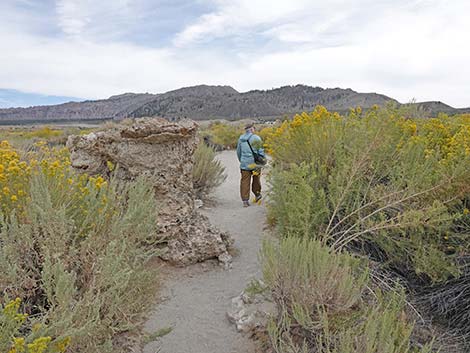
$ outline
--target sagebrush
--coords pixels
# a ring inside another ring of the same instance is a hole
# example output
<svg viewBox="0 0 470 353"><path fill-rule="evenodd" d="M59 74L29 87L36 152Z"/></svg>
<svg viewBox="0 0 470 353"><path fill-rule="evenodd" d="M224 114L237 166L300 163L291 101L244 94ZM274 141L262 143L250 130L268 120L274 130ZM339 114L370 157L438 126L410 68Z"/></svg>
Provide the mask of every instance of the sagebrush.
<svg viewBox="0 0 470 353"><path fill-rule="evenodd" d="M8 299L21 298L21 305L16 309L28 315L17 331L6 338L11 342L1 342L12 349L22 344L26 347L40 337L49 338L49 343L66 341L70 351L91 352L114 352L124 348L123 344L116 345L115 340L118 334L133 330L153 297L156 272L147 263L156 253L157 226L156 222L157 206L152 186L143 179L126 184L75 174L70 168L66 158L61 159L60 152L51 151L42 159L24 159L26 173L15 190L23 190L24 196L13 201L10 187L10 202L2 208L2 221L0 225L0 289L4 295L0 300L8 307ZM3 172L13 174L18 171L8 168ZM56 345L46 345L53 353ZM9 147L2 151L7 154Z"/></svg>
<svg viewBox="0 0 470 353"><path fill-rule="evenodd" d="M375 352L374 347L389 346L385 333L403 329L389 324L391 319L401 311L404 295L388 297L398 290L387 283L399 282L406 289L407 297L418 305L412 309L417 316L427 318L426 330L434 332L427 324L432 322L451 333L455 347L468 346L470 319L468 305L470 210L470 115L447 116L442 114L435 118L417 118L415 112L390 105L382 108L375 107L368 111L353 108L347 116L330 112L320 105L311 113L302 113L285 122L267 134L267 149L273 157L273 169L270 174L271 192L269 206L269 215L281 238L292 237L317 242L328 248L331 256L349 251L372 261L375 269L386 276L385 292L381 294L373 290L375 297L388 299L371 301L366 306L368 314L361 313L363 320L348 331L335 333L330 339L331 331L302 331L309 347L314 343L329 347L327 352ZM272 290L288 291L284 284L295 281L305 265L298 263L296 269L288 273L284 271L284 278ZM278 320L271 328L272 338L283 331L295 311L300 318L296 307L287 306L288 320ZM305 347L291 344L298 342L294 339L278 351L302 352ZM401 347L409 347L407 342L416 340L416 331L410 336L410 325L406 328ZM362 336L361 330L378 333L363 341L353 338ZM314 306L322 303L322 299L310 294ZM287 302L278 302L278 309L284 310ZM436 331L436 339L441 340L443 332ZM388 308L383 306L388 302L398 304ZM332 284L342 276L331 276ZM311 293L323 287L317 283ZM310 259L312 267L316 260ZM428 336L426 342L433 341Z"/></svg>
<svg viewBox="0 0 470 353"><path fill-rule="evenodd" d="M226 178L225 169L219 160L216 159L216 153L213 148L201 142L196 150L194 155L193 178L193 183L197 198L202 199L207 198L211 191L212 191L224 182Z"/></svg>
<svg viewBox="0 0 470 353"><path fill-rule="evenodd" d="M470 187L470 117L463 116L451 119L445 116L434 119L416 121L404 118L397 111L374 109L367 113L354 112L344 117L318 107L312 114L300 114L291 122L285 122L268 140L275 166L271 181L274 189L270 210L282 233L313 237L327 242L336 249L349 248L362 249L376 259L430 282L441 282L458 275L460 271L455 255L467 252L469 228L468 196Z"/></svg>
<svg viewBox="0 0 470 353"><path fill-rule="evenodd" d="M276 353L312 352L331 353L426 353L431 351L431 345L413 346L410 339L414 324L406 314L404 294L398 289L389 293L383 293L380 289L371 287L367 263L346 253L337 253L317 240L288 237L280 240L278 247L268 243L264 244L262 253L263 273L267 285L277 306L278 314L268 325L268 331L272 347Z"/></svg>

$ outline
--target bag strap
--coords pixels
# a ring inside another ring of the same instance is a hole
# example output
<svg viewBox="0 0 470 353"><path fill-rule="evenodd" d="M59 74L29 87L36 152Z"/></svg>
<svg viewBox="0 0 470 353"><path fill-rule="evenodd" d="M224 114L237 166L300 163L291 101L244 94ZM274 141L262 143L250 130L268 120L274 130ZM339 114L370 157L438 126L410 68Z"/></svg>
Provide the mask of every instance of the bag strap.
<svg viewBox="0 0 470 353"><path fill-rule="evenodd" d="M253 157L255 157L255 153L249 141L250 139L253 135L249 135L251 136L247 139L247 142L253 155Z"/></svg>

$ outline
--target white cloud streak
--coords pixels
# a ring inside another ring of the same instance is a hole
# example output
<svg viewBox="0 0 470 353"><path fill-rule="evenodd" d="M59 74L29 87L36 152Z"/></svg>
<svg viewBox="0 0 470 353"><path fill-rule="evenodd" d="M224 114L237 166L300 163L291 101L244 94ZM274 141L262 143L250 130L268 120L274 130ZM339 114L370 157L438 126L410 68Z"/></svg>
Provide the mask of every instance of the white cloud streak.
<svg viewBox="0 0 470 353"><path fill-rule="evenodd" d="M78 37L82 38L86 37L90 39L111 38L116 36L126 30L126 28L137 20L134 10L138 6L138 1L134 0L56 0L55 11L57 15L57 24L64 34L70 37Z"/></svg>

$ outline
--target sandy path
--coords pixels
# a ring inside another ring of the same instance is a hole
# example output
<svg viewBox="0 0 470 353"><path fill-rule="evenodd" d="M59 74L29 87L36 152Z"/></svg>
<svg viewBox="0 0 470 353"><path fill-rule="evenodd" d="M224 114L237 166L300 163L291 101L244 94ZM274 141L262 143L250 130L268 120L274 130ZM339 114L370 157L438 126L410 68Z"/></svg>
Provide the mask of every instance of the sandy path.
<svg viewBox="0 0 470 353"><path fill-rule="evenodd" d="M238 162L234 151L225 151L218 156L226 168L227 180L215 191L216 206L203 211L215 226L230 233L235 240L235 245L239 253L234 259L232 270L226 270L206 264L200 264L176 271L165 281L162 296L165 300L156 307L145 326L147 333L171 326L174 330L156 341L148 343L144 348L144 353L254 353L254 347L249 339L236 332L235 327L227 321L226 312L229 308L231 299L239 294L246 286L252 278L260 278L260 268L258 260L258 254L261 242L265 212L264 207L254 206L243 208L239 197L239 175Z"/></svg>

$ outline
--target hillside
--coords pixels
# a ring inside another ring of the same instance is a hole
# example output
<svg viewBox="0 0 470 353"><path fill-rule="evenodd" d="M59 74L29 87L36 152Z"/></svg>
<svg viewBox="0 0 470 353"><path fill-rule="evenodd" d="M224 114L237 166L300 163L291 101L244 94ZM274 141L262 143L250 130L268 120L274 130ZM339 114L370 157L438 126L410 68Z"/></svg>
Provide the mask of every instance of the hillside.
<svg viewBox="0 0 470 353"><path fill-rule="evenodd" d="M349 89L326 89L300 85L295 86L287 86L270 90L256 90L243 93L239 93L233 89L214 87L201 90L201 86L169 92L158 96L143 105L132 113L131 117L150 116L159 116L171 118L180 117L186 117L197 120L222 118L232 120L248 117L273 117L305 111L313 110L316 105L321 104L332 110L343 111L358 105L365 107L370 107L375 104L381 105L388 101L394 99L373 93L359 93Z"/></svg>
<svg viewBox="0 0 470 353"><path fill-rule="evenodd" d="M392 98L376 93L360 93L353 90L340 88L326 89L304 85L286 86L269 90L257 90L241 93L229 86L215 86L202 85L183 88L161 94L140 94L128 93L111 97L107 99L93 101L71 102L58 105L18 108L0 109L0 123L19 123L42 122L77 121L118 120L128 117L159 116L171 119L188 118L196 120L217 119L223 119L234 120L242 118L270 118L305 111L311 111L316 105L321 104L333 111L345 112L351 107L360 106L367 108L376 105L382 105L389 101L398 102ZM416 103L419 109L431 115L435 115L440 112L455 113L470 111L470 109L456 109L440 102Z"/></svg>

